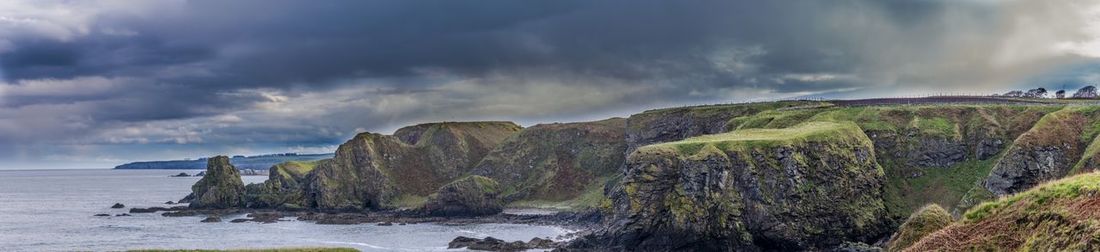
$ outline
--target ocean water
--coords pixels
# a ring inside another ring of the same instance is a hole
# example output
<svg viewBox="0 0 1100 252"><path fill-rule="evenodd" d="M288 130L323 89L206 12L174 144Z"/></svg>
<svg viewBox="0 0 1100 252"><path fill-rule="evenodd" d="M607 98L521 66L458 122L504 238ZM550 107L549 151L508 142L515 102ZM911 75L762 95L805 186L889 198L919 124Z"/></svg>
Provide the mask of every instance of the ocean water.
<svg viewBox="0 0 1100 252"><path fill-rule="evenodd" d="M190 187L199 177L176 178L168 176L181 170L34 170L30 171L0 171L0 251L108 251L162 248L189 249L267 248L278 247L351 247L366 251L455 251L446 249L447 243L456 236L481 237L490 236L506 240L528 240L535 237L553 238L571 231L560 227L510 224L485 224L452 226L429 224L412 224L404 226L377 226L373 224L347 225L320 225L303 221L283 221L272 224L246 223L229 223L235 216L223 216L223 223L200 223L201 217L163 217L158 213L137 214L127 217L116 217L112 215L127 212L130 207L165 206L164 201L176 201L190 192ZM245 183L261 183L267 177L259 176L245 176ZM125 209L110 209L115 202L126 204ZM112 217L94 217L100 213L111 213ZM196 171L186 171L193 175Z"/></svg>

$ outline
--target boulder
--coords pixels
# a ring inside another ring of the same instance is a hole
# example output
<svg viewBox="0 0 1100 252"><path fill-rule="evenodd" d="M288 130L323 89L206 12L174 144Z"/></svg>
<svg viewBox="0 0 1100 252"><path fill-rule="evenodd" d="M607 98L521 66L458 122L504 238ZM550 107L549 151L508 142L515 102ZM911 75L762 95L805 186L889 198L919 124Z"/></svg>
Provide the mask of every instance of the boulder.
<svg viewBox="0 0 1100 252"><path fill-rule="evenodd" d="M192 194L187 197L191 199L189 207L199 209L222 209L239 207L243 206L244 185L236 168L229 163L229 158L225 156L217 156L209 159L205 176L192 186Z"/></svg>
<svg viewBox="0 0 1100 252"><path fill-rule="evenodd" d="M116 209L126 208L124 207L126 206L120 203L115 203L115 204L111 206L111 208Z"/></svg>
<svg viewBox="0 0 1100 252"><path fill-rule="evenodd" d="M175 175L171 175L170 177L188 177L192 176L184 172L180 172L182 173L179 173Z"/></svg>
<svg viewBox="0 0 1100 252"><path fill-rule="evenodd" d="M440 188L437 193L431 195L428 200L420 211L428 215L448 217L455 216L478 216L500 214L503 210L503 202L499 197L500 191L499 184L493 180L485 177L473 175L455 181Z"/></svg>
<svg viewBox="0 0 1100 252"><path fill-rule="evenodd" d="M218 216L210 216L200 221L203 223L213 223L222 222L222 219Z"/></svg>

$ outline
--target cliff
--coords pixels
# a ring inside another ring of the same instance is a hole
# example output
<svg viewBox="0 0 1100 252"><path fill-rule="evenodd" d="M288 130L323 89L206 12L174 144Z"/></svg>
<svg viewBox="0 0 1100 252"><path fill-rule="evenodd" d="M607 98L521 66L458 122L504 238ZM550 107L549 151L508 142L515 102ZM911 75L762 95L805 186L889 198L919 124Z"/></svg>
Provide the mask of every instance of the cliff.
<svg viewBox="0 0 1100 252"><path fill-rule="evenodd" d="M1046 115L1030 130L1015 141L1004 158L1000 160L985 182L985 189L997 196L1023 191L1044 181L1064 177L1076 167L1082 170L1093 170L1095 150L1089 150L1089 156L1084 155L1100 129L1100 107L1067 107L1056 112Z"/></svg>
<svg viewBox="0 0 1100 252"><path fill-rule="evenodd" d="M614 198L615 216L611 226L596 238L589 239L589 244L608 244L619 249L676 250L797 250L827 248L848 240L858 240L881 236L886 230L882 218L886 211L881 196L885 178L882 169L877 165L871 142L854 123L816 122L785 129L743 130L642 147L630 155L620 197Z"/></svg>
<svg viewBox="0 0 1100 252"><path fill-rule="evenodd" d="M507 137L519 131L521 127L510 122L445 122L418 125L400 129L392 136L370 133L362 133L338 147L334 159L319 162L315 170L308 174L305 179L306 206L321 209L375 209L395 207L399 198L414 197L426 197L442 186L467 173L493 148Z"/></svg>
<svg viewBox="0 0 1100 252"><path fill-rule="evenodd" d="M522 200L526 202L542 202L546 204L568 201L572 207L593 207L599 205L605 184L618 174L619 169L626 157L622 154L626 148L624 133L626 119L614 118L606 120L591 122L543 124L532 126L510 137L495 148L473 169L471 173L493 179L501 184L504 199L509 202Z"/></svg>

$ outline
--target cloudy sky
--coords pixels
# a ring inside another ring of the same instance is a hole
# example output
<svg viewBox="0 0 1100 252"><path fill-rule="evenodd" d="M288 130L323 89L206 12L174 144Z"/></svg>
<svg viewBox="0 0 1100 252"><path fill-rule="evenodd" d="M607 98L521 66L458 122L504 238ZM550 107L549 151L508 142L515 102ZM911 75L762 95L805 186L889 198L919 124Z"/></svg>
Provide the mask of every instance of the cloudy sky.
<svg viewBox="0 0 1100 252"><path fill-rule="evenodd" d="M103 168L130 161L189 158L219 154L256 154L278 152L327 152L359 131L390 133L401 125L442 120L512 120L524 125L546 122L593 120L660 107L803 97L865 97L949 92L986 94L1039 85L1054 89L1100 83L1100 0L1030 1L963 0L865 1L569 1L269 1L98 1L0 0L0 169L67 168Z"/></svg>

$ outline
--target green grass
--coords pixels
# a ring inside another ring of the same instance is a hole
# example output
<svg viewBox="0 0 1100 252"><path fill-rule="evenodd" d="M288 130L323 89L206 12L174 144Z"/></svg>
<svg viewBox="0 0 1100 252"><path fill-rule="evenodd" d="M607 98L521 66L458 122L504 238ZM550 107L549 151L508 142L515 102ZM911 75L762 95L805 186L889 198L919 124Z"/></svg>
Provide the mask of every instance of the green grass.
<svg viewBox="0 0 1100 252"><path fill-rule="evenodd" d="M882 159L878 160L886 168L887 180L884 198L888 207L895 216L901 218L908 215L914 210L926 204L933 203L945 206L956 206L973 187L981 185L976 184L988 175L998 158L992 158L982 161L970 159L950 167L942 168L904 168L887 160ZM921 172L922 175L914 178L910 175L915 172Z"/></svg>
<svg viewBox="0 0 1100 252"><path fill-rule="evenodd" d="M429 197L409 194L403 194L395 198L392 203L393 206L398 208L413 209L423 206L427 201Z"/></svg>
<svg viewBox="0 0 1100 252"><path fill-rule="evenodd" d="M268 248L264 249L238 249L220 250L198 249L193 250L183 249L178 250L172 249L150 249L128 250L132 252L358 252L359 250L352 248Z"/></svg>
<svg viewBox="0 0 1100 252"><path fill-rule="evenodd" d="M656 144L639 148L639 151L664 150L674 150L681 154L694 155L708 145L712 145L722 150L728 150L735 147L749 147L778 145L809 141L844 141L853 137L862 141L870 141L863 134L859 127L852 123L814 122L808 122L790 128L778 129L744 129L726 133L700 136L674 142Z"/></svg>
<svg viewBox="0 0 1100 252"><path fill-rule="evenodd" d="M964 216L964 220L971 223L977 222L1002 210L1014 204L1019 203L1033 205L1041 205L1049 203L1057 199L1061 199L1074 198L1086 194L1092 194L1100 191L1100 173L1088 173L1042 184L1024 192L1002 198L995 201L987 202L981 204L966 212Z"/></svg>

